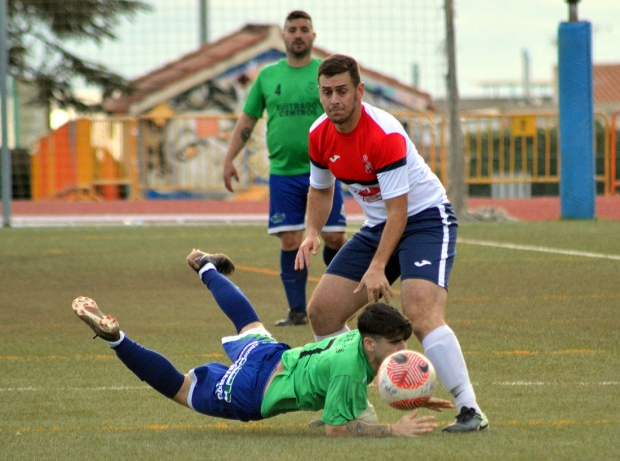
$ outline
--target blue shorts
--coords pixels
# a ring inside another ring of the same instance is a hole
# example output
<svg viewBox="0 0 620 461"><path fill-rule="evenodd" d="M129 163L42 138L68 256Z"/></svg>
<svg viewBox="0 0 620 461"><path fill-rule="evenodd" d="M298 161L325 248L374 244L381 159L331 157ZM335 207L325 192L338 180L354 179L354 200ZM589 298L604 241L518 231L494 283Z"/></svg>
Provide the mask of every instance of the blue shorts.
<svg viewBox="0 0 620 461"><path fill-rule="evenodd" d="M205 415L243 421L262 420L261 407L265 388L283 353L290 348L287 344L277 342L265 329L252 329L241 335L223 338L222 343L226 353L233 363L230 367L219 363L210 363L193 369L189 372L192 382L188 398L188 404L194 410Z"/></svg>
<svg viewBox="0 0 620 461"><path fill-rule="evenodd" d="M458 225L451 205L443 204L423 211L409 218L402 236L385 269L387 279L392 284L400 277L404 279L425 279L447 289L449 277L456 252L457 229ZM379 244L385 225L371 227L363 227L340 249L325 272L336 275L359 282L367 270Z"/></svg>
<svg viewBox="0 0 620 461"><path fill-rule="evenodd" d="M309 174L290 176L270 175L269 185L270 189L270 205L268 229L268 234L275 234L280 232L301 230L305 230L305 219L309 186ZM341 183L336 180L332 210L325 226L322 230L326 232L344 232L346 228L346 219Z"/></svg>

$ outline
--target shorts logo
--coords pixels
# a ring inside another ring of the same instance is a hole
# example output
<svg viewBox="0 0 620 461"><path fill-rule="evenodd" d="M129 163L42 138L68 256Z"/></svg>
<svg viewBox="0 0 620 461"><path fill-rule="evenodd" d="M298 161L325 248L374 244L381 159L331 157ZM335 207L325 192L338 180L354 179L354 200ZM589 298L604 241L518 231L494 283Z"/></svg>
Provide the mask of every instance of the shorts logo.
<svg viewBox="0 0 620 461"><path fill-rule="evenodd" d="M282 214L275 214L270 217L270 221L274 224L278 224L284 222L286 218L286 216L283 212Z"/></svg>
<svg viewBox="0 0 620 461"><path fill-rule="evenodd" d="M414 262L414 265L417 267L422 267L426 265L430 265L432 264L430 261L426 260L421 260L423 261L418 261Z"/></svg>
<svg viewBox="0 0 620 461"><path fill-rule="evenodd" d="M255 341L246 346L236 361L229 368L225 374L216 385L216 395L219 400L224 400L230 403L232 399L232 389L235 378L247 360L248 355L261 343L257 341Z"/></svg>

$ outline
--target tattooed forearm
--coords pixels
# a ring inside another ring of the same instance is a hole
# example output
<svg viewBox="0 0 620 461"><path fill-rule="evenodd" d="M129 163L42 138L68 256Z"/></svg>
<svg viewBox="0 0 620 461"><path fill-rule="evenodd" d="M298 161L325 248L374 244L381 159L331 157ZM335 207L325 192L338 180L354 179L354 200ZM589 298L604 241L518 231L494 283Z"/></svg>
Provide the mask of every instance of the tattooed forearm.
<svg viewBox="0 0 620 461"><path fill-rule="evenodd" d="M249 128L244 128L241 132L240 136L242 141L245 143L246 142L247 142L250 137L252 130Z"/></svg>
<svg viewBox="0 0 620 461"><path fill-rule="evenodd" d="M348 421L346 425L347 434L358 436L379 437L389 437L394 436L393 430L391 425L381 424L368 424L358 420Z"/></svg>

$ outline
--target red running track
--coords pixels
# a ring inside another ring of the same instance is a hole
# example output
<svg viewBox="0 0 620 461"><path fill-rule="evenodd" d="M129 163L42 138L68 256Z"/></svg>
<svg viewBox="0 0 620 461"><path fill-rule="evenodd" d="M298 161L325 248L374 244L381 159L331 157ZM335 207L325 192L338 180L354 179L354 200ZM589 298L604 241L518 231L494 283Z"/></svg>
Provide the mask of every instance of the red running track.
<svg viewBox="0 0 620 461"><path fill-rule="evenodd" d="M193 215L216 214L261 214L266 216L268 212L268 202L263 200L259 201L219 201L185 200L107 201L85 201L44 200L40 201L12 201L11 212L13 217L72 215L137 215L144 214L155 215L160 214L165 215L182 214ZM505 199L469 198L469 209L490 208L502 209L510 216L522 221L548 221L560 219L560 197L538 197L527 199ZM596 215L598 219L611 220L620 220L620 196L597 196ZM347 199L344 204L348 215L361 215L361 209L353 199Z"/></svg>

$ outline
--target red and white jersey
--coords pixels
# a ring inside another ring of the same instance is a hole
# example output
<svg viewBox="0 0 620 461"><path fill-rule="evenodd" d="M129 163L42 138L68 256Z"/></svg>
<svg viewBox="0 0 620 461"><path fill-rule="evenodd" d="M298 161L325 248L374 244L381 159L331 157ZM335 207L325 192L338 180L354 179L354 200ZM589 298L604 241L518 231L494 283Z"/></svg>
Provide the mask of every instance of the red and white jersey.
<svg viewBox="0 0 620 461"><path fill-rule="evenodd" d="M385 222L387 218L384 200L408 194L408 217L431 207L448 202L444 187L419 154L399 121L389 113L363 102L363 111L359 123L352 132L344 134L337 131L331 122L324 113L310 128L309 141L309 150L311 162L310 185L315 188L320 189L329 188L336 178L348 186L349 191L361 206L367 219L365 225L372 227Z"/></svg>

